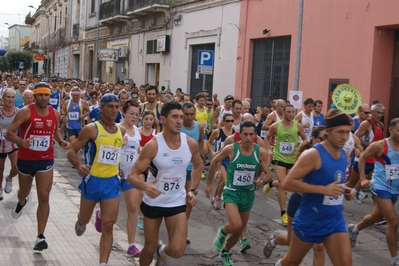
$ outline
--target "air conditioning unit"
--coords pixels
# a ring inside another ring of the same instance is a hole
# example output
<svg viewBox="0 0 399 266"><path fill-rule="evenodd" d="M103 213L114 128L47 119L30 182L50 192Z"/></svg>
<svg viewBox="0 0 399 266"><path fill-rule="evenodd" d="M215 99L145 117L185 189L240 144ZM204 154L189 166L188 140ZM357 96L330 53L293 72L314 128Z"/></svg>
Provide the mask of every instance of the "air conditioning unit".
<svg viewBox="0 0 399 266"><path fill-rule="evenodd" d="M128 54L128 48L127 46L123 46L119 48L119 58L126 58Z"/></svg>

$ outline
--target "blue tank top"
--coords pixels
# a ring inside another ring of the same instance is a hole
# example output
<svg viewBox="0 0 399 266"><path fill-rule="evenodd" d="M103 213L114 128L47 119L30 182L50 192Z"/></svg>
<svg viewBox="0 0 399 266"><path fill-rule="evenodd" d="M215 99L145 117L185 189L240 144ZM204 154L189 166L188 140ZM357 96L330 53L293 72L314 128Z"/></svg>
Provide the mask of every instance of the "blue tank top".
<svg viewBox="0 0 399 266"><path fill-rule="evenodd" d="M69 101L67 109L67 128L70 129L81 129L82 127L80 116L81 114L81 99L79 99L79 101L76 105L72 103L72 100Z"/></svg>
<svg viewBox="0 0 399 266"><path fill-rule="evenodd" d="M56 92L51 92L50 99L49 98L49 103L54 109L59 111L60 99L61 92L58 88Z"/></svg>
<svg viewBox="0 0 399 266"><path fill-rule="evenodd" d="M199 142L200 134L199 129L198 122L194 121L194 127L191 129L187 129L183 126L182 125L181 131L190 137L194 139L198 142ZM190 162L187 168L188 171L191 171L192 169L192 163Z"/></svg>
<svg viewBox="0 0 399 266"><path fill-rule="evenodd" d="M387 191L392 194L399 194L399 151L395 151L392 147L387 137L384 141L384 149L383 153L380 157L376 157L371 183L372 184L371 188L373 189Z"/></svg>
<svg viewBox="0 0 399 266"><path fill-rule="evenodd" d="M335 198L321 194L303 193L300 206L294 217L294 225L296 222L300 226L306 226L309 228L315 228L315 230L321 231L334 221L340 221L343 219L342 206L344 196L343 194ZM314 185L318 185L325 186L335 181L338 181L338 183L344 185L345 179L346 166L347 166L345 153L343 149L340 149L341 158L337 159L333 158L322 144L317 144L313 147L319 152L321 160L321 168L310 173L303 178L303 182Z"/></svg>

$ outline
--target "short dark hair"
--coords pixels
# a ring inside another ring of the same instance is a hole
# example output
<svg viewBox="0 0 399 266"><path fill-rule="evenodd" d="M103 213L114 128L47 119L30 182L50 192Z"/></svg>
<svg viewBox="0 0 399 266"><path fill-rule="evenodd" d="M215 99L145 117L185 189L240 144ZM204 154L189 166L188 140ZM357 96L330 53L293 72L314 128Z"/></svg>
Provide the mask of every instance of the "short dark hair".
<svg viewBox="0 0 399 266"><path fill-rule="evenodd" d="M129 108L129 107L133 107L140 108L138 104L138 103L131 99L130 99L126 101L122 108L123 113L126 113Z"/></svg>
<svg viewBox="0 0 399 266"><path fill-rule="evenodd" d="M314 105L315 104L313 99L312 98L308 98L304 100L306 101L303 102L304 105L313 104Z"/></svg>
<svg viewBox="0 0 399 266"><path fill-rule="evenodd" d="M203 93L199 93L195 96L195 100L197 101L201 98L202 98L206 99L205 95Z"/></svg>
<svg viewBox="0 0 399 266"><path fill-rule="evenodd" d="M289 107L295 108L294 107L292 104L285 104L283 108L283 112L284 111Z"/></svg>
<svg viewBox="0 0 399 266"><path fill-rule="evenodd" d="M225 113L223 116L223 121L227 120L226 119L226 117L230 116L234 116L233 115L232 113Z"/></svg>
<svg viewBox="0 0 399 266"><path fill-rule="evenodd" d="M323 105L323 102L320 100L315 100L314 103L315 107L317 104Z"/></svg>
<svg viewBox="0 0 399 266"><path fill-rule="evenodd" d="M256 126L253 121L247 120L246 120L240 123L240 133L242 132L243 128L248 127L253 127L256 132Z"/></svg>
<svg viewBox="0 0 399 266"><path fill-rule="evenodd" d="M146 95L147 93L147 92L151 90L155 90L156 94L158 94L158 90L156 86L150 85L148 85L145 90Z"/></svg>
<svg viewBox="0 0 399 266"><path fill-rule="evenodd" d="M399 118L393 118L389 123L389 128L392 128L396 126L399 122Z"/></svg>
<svg viewBox="0 0 399 266"><path fill-rule="evenodd" d="M182 105L182 109L187 108L191 109L189 108L195 108L194 104L191 102L184 102Z"/></svg>
<svg viewBox="0 0 399 266"><path fill-rule="evenodd" d="M233 100L232 104L233 108L236 104L241 104L242 106L242 101L238 99L234 99L236 100Z"/></svg>
<svg viewBox="0 0 399 266"><path fill-rule="evenodd" d="M181 104L174 101L173 101L171 102L170 102L163 104L161 111L161 116L167 117L170 112L175 109L178 110L182 110L182 106Z"/></svg>
<svg viewBox="0 0 399 266"><path fill-rule="evenodd" d="M40 82L36 84L34 88L35 89L41 87L45 87L51 89L49 84L45 82Z"/></svg>

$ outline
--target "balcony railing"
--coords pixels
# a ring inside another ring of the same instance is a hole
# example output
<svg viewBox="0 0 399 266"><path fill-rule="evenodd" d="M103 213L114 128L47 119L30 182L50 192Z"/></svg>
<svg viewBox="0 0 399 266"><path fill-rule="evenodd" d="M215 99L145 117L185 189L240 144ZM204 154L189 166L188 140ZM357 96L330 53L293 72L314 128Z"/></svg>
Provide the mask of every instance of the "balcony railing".
<svg viewBox="0 0 399 266"><path fill-rule="evenodd" d="M31 12L30 12L26 15L25 20L25 24L31 24L36 20L31 16Z"/></svg>
<svg viewBox="0 0 399 266"><path fill-rule="evenodd" d="M129 12L144 8L156 5L170 5L172 2L172 0L129 0L128 3L129 3L127 12L128 11Z"/></svg>
<svg viewBox="0 0 399 266"><path fill-rule="evenodd" d="M100 20L108 19L114 17L118 15L124 15L123 6L121 3L123 1L119 0L112 0L101 4L100 7L100 15L99 13Z"/></svg>

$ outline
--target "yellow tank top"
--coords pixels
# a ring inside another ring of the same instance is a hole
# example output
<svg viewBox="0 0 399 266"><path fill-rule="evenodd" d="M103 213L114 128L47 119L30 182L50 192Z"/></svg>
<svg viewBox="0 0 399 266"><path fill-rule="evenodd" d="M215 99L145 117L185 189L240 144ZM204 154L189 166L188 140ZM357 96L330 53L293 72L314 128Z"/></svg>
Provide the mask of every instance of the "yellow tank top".
<svg viewBox="0 0 399 266"><path fill-rule="evenodd" d="M208 114L205 107L203 107L203 111L201 112L198 107L199 106L195 105L196 112L195 119L197 122L203 124L207 124L208 120Z"/></svg>
<svg viewBox="0 0 399 266"><path fill-rule="evenodd" d="M91 166L89 174L96 177L103 178L108 178L113 177L119 173L119 167L121 150L123 142L123 137L119 125L116 125L117 131L113 133L109 132L103 127L99 121L96 121L95 124L97 128L97 136L95 140L91 141L87 144L87 158L91 158L88 161Z"/></svg>

